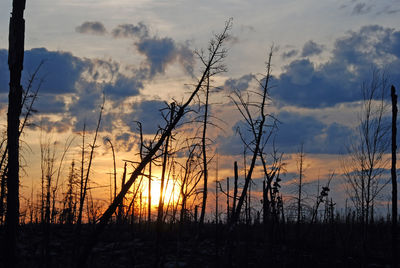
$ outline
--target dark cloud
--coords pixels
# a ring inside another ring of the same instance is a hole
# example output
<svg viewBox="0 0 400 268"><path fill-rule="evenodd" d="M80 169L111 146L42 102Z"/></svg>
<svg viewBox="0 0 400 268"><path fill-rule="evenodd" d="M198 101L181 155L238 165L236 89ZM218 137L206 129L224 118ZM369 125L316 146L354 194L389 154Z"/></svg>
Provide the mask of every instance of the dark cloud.
<svg viewBox="0 0 400 268"><path fill-rule="evenodd" d="M70 122L69 118L62 118L58 120L51 119L50 117L46 116L42 116L40 117L34 118L33 123L29 125L29 128L35 130L40 130L44 131L48 133L54 132L59 133L65 132L69 130L71 126L71 122Z"/></svg>
<svg viewBox="0 0 400 268"><path fill-rule="evenodd" d="M289 51L283 53L281 56L284 60L285 59L290 58L296 56L298 53L298 51L294 49Z"/></svg>
<svg viewBox="0 0 400 268"><path fill-rule="evenodd" d="M301 55L303 57L308 57L313 55L317 55L321 53L323 50L323 46L318 44L311 40L304 44Z"/></svg>
<svg viewBox="0 0 400 268"><path fill-rule="evenodd" d="M67 108L64 100L62 96L58 96L54 94L39 94L34 104L35 109L37 110L39 114L64 114L67 110Z"/></svg>
<svg viewBox="0 0 400 268"><path fill-rule="evenodd" d="M149 36L149 32L148 28L143 22L139 22L138 25L128 24L122 24L113 29L111 33L113 37L118 38L127 38L136 37L140 39L141 39L145 38Z"/></svg>
<svg viewBox="0 0 400 268"><path fill-rule="evenodd" d="M137 51L146 57L146 61L144 63L148 69L148 77L151 78L158 74L163 74L165 71L168 65L174 62L178 62L184 69L187 74L193 76L194 56L193 52L189 47L189 43L176 43L172 38L166 37L162 38L155 36L150 36L148 26L142 22L140 22L136 25L132 24L121 24L112 30L111 35L115 38L131 38L135 40L134 44Z"/></svg>
<svg viewBox="0 0 400 268"><path fill-rule="evenodd" d="M104 91L106 95L115 101L119 101L127 97L139 95L139 91L143 88L143 81L146 77L142 77L140 73L136 73L134 77L128 77L122 74L118 74L114 82L111 82L104 85Z"/></svg>
<svg viewBox="0 0 400 268"><path fill-rule="evenodd" d="M148 78L149 74L149 70L146 68L137 69L129 67L125 72L127 74L122 74L120 65L116 62L96 59L93 59L91 65L88 69L86 73L92 81L99 83L103 89L103 90L106 95L107 99L111 100L115 102L120 102L121 100L131 96L135 96L138 95L140 90L144 88L144 83Z"/></svg>
<svg viewBox="0 0 400 268"><path fill-rule="evenodd" d="M221 154L226 155L239 155L243 154L243 152L244 148L243 143L239 135L236 131L236 128L233 129L233 134L227 137L225 136L219 136L216 140L216 144L218 144L218 150Z"/></svg>
<svg viewBox="0 0 400 268"><path fill-rule="evenodd" d="M277 115L281 123L275 137L275 141L278 148L284 152L289 153L295 153L297 149L303 142L305 151L311 153L320 153L337 154L345 152L345 145L350 137L354 135L353 130L343 125L335 123L328 125L320 121L313 117L303 115L296 113L282 112Z"/></svg>
<svg viewBox="0 0 400 268"><path fill-rule="evenodd" d="M25 87L30 76L42 61L44 62L37 75L37 79L33 86L34 90L38 86L39 80L43 80L39 92L39 96L35 103L34 108L39 111L38 115L47 114L63 114L64 117L69 119L71 127L75 130L81 130L84 122L86 122L88 131L94 129L98 115L103 93L105 94L107 102L112 103L115 108L119 104L128 97L139 95L140 91L143 87L145 82L149 80L149 68L145 68L139 69L129 68L122 74L120 65L110 60L88 59L77 58L70 53L55 51L49 51L43 48L39 48L25 51L24 72L23 70L22 82ZM0 93L8 93L8 86L9 74L7 60L8 55L6 50L0 50ZM112 129L114 118L110 115L104 115L104 124L102 128ZM55 124L52 128L59 126L65 130L65 124L59 125ZM48 120L43 123L52 123ZM6 98L2 103L8 102ZM70 95L66 100L65 95Z"/></svg>
<svg viewBox="0 0 400 268"><path fill-rule="evenodd" d="M358 32L349 32L345 37L337 39L332 52L332 56L326 63L315 66L309 59L293 60L284 68L284 72L278 77L274 81L277 86L270 91L272 98L279 103L313 108L334 106L339 103L356 101L361 99L360 90L360 84L370 78L372 68L381 66L390 67L387 72L393 81L400 81L400 32L390 28L385 28L375 25L362 27Z"/></svg>
<svg viewBox="0 0 400 268"><path fill-rule="evenodd" d="M72 102L69 106L69 115L71 119L74 123L74 131L81 131L85 123L87 131L95 130L99 116L101 106L103 98L103 90L100 84L93 82L88 82L82 79L77 86L77 94L72 98Z"/></svg>
<svg viewBox="0 0 400 268"><path fill-rule="evenodd" d="M24 62L24 68L21 81L22 85L26 85L29 79L42 61L43 63L37 75L37 82L43 80L40 90L41 93L50 93L57 94L70 93L74 92L76 80L78 81L83 71L87 69L92 63L88 60L79 58L72 55L71 53L50 51L44 48L37 48L25 51ZM7 62L7 50L0 50L0 92L4 92L8 91L9 72Z"/></svg>
<svg viewBox="0 0 400 268"><path fill-rule="evenodd" d="M103 35L107 32L104 26L101 22L93 21L95 22L85 22L79 26L78 25L75 29L76 32L81 33L88 34Z"/></svg>
<svg viewBox="0 0 400 268"><path fill-rule="evenodd" d="M159 127L165 127L165 122L161 115L161 110L165 108L166 106L165 102L158 100L145 100L145 101L134 103L132 112L123 115L123 120L130 128L131 132L138 133L136 120L142 123L142 129L144 134L152 134L156 133Z"/></svg>
<svg viewBox="0 0 400 268"><path fill-rule="evenodd" d="M250 74L246 74L248 75L243 75L243 76L237 79L235 79L231 78L225 81L224 88L229 91L236 90L243 91L248 89L250 82L254 79L254 75Z"/></svg>
<svg viewBox="0 0 400 268"><path fill-rule="evenodd" d="M121 134L116 136L116 148L120 148L119 149L124 151L127 152L131 151L134 147L139 146L139 142L134 136L129 133L123 133Z"/></svg>
<svg viewBox="0 0 400 268"><path fill-rule="evenodd" d="M327 124L311 116L302 115L298 113L281 112L275 116L279 119L278 129L274 131L270 143L274 142L277 149L282 152L287 153L296 153L300 145L304 143L304 148L305 152L312 153L338 154L346 152L345 144L348 144L348 139L354 136L353 130L343 125L337 123ZM243 153L243 142L238 134L227 137L218 136L217 143L220 144L219 150L224 154L236 155ZM232 129L236 134L238 127L246 142L249 142L254 138L243 121L238 121Z"/></svg>
<svg viewBox="0 0 400 268"><path fill-rule="evenodd" d="M168 64L177 61L182 65L189 74L192 74L193 70L194 60L194 56L190 49L186 45L176 44L173 39L169 38L162 38L155 37L151 38L146 38L141 40L135 44L138 51L145 56L150 69L150 78L157 74L163 74Z"/></svg>

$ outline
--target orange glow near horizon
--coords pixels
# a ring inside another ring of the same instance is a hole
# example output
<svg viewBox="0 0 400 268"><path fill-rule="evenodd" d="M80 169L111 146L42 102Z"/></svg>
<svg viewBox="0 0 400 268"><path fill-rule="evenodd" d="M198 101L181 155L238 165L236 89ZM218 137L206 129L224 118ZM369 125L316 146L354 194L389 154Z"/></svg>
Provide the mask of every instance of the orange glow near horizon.
<svg viewBox="0 0 400 268"><path fill-rule="evenodd" d="M167 203L174 204L178 202L179 194L179 187L177 183L175 183L175 188L173 181L170 179L165 178L165 183L166 185L168 179L168 185L164 186L164 209L169 204ZM151 207L156 209L159 205L160 193L161 181L160 176L155 176L157 177L153 177L153 179L151 182ZM146 204L147 204L148 196L148 180L147 180L143 182L143 184L142 201Z"/></svg>

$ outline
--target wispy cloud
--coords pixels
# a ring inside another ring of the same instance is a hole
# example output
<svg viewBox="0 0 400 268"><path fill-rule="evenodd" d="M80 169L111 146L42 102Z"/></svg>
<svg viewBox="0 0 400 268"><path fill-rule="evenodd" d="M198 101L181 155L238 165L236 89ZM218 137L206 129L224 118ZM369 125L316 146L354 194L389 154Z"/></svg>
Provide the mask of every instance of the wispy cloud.
<svg viewBox="0 0 400 268"><path fill-rule="evenodd" d="M106 29L102 23L97 21L92 21L94 22L88 21L86 22L85 22L75 28L75 31L79 33L88 34L103 35L107 33Z"/></svg>
<svg viewBox="0 0 400 268"><path fill-rule="evenodd" d="M122 24L113 29L111 33L113 37L118 38L129 38L136 37L141 39L149 36L149 32L148 28L143 22L139 22L138 25L128 24Z"/></svg>
<svg viewBox="0 0 400 268"><path fill-rule="evenodd" d="M352 14L353 15L359 15L366 14L372 11L373 5L368 5L365 3L358 3L353 7Z"/></svg>
<svg viewBox="0 0 400 268"><path fill-rule="evenodd" d="M290 50L286 52L283 52L281 56L283 58L281 59L286 59L291 58L297 55L298 53L298 51L294 49Z"/></svg>

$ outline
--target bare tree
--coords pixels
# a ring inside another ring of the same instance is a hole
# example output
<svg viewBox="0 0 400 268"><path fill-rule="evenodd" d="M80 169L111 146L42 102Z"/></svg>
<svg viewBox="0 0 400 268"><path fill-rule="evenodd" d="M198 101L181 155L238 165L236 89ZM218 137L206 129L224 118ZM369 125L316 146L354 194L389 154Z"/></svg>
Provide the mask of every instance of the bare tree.
<svg viewBox="0 0 400 268"><path fill-rule="evenodd" d="M329 202L328 197L328 196L330 189L330 185L331 181L334 176L334 173L332 173L329 178L326 185L322 187L322 189L320 193L319 191L320 189L318 184L317 194L315 203L312 214L311 223L312 224L316 222L317 222L318 212L319 206L323 203L325 202L325 204Z"/></svg>
<svg viewBox="0 0 400 268"><path fill-rule="evenodd" d="M208 190L208 170L207 147L207 128L210 123L209 118L209 99L211 86L210 85L210 79L214 76L223 72L226 72L226 68L223 61L227 55L227 50L223 48L220 52L214 55L214 63L210 67L206 76L206 82L204 88L205 101L204 104L204 116L202 122L203 126L201 140L202 147L203 169L203 194L201 211L199 223L201 227L204 222ZM207 62L209 62L211 57L213 56L213 52L218 44L217 42L211 41L208 48L208 54L202 53L204 52L197 53L201 61L206 68Z"/></svg>
<svg viewBox="0 0 400 268"><path fill-rule="evenodd" d="M228 32L232 25L231 19L229 20L220 34L216 34L214 39L211 42L215 43L214 50L205 66L206 66L195 88L187 100L187 101L181 104L177 104L177 111L175 114L174 120L163 129L158 139L152 147L137 166L120 192L100 218L95 230L80 255L78 262L78 266L86 266L86 261L94 245L96 244L98 236L103 230L109 220L136 179L141 175L143 170L153 158L153 157L163 144L167 137L171 135L172 130L176 127L185 113L188 107L192 102L192 101L198 93L202 86L211 67L216 64L214 60L218 59L218 55L223 49L223 45L228 36Z"/></svg>
<svg viewBox="0 0 400 268"><path fill-rule="evenodd" d="M239 91L235 91L232 100L241 114L251 135L251 140L247 141L240 130L239 133L246 148L252 152L251 162L248 170L246 176L243 189L238 201L237 207L232 215L230 224L233 225L238 221L244 201L247 195L248 188L251 181L256 162L261 153L261 149L268 141L272 131L266 131L266 127L274 127L275 123L275 119L265 111L268 104L269 97L268 93L269 89L269 84L271 77L271 61L273 52L273 48L271 48L266 65L266 74L261 81L259 81L261 92L253 92L255 96L256 100L250 100L250 96L248 92L246 97ZM267 119L272 117L273 121L272 125L267 124Z"/></svg>
<svg viewBox="0 0 400 268"><path fill-rule="evenodd" d="M91 148L89 159L88 167L87 168L85 177L83 180L83 166L84 158L82 158L82 168L81 175L82 173L81 182L81 193L79 206L77 222L77 234L79 234L80 233L82 217L84 203L87 192L88 185L91 166L94 155L94 151L96 147L96 143L102 117L102 113L104 108L105 98L103 95L103 101L101 106L94 137L93 142L90 146ZM82 149L82 156L84 156L84 146Z"/></svg>
<svg viewBox="0 0 400 268"><path fill-rule="evenodd" d="M374 69L370 82L368 84L364 82L362 86L362 93L363 99L359 125L356 140L348 149L350 159L343 162L343 168L345 177L347 184L347 191L356 209L360 222L367 226L372 217L372 206L378 195L387 184L390 181L385 177L384 172L388 167L389 161L384 155L389 148L390 140L388 136L390 127L384 120L387 110L385 99L385 92L387 89L387 80L385 75Z"/></svg>
<svg viewBox="0 0 400 268"><path fill-rule="evenodd" d="M67 185L67 191L64 198L63 205L63 209L61 214L61 218L60 222L62 223L71 224L73 223L75 219L77 199L75 187L76 189L77 180L77 176L75 168L75 163L73 160L71 163L71 168L68 176Z"/></svg>
<svg viewBox="0 0 400 268"><path fill-rule="evenodd" d="M298 167L299 175L297 183L297 191L298 195L296 200L297 206L297 226L299 226L302 220L302 207L303 195L302 197L303 192L303 188L304 164L304 159L305 155L304 153L303 144L301 144L301 148L298 155L299 159L298 160Z"/></svg>
<svg viewBox="0 0 400 268"><path fill-rule="evenodd" d="M180 220L181 223L187 221L187 203L189 199L192 195L196 193L197 186L200 181L204 171L200 169L201 164L200 159L200 154L198 150L199 145L195 143L193 144L188 144L187 148L188 152L187 158L184 165L181 166L181 173L179 177L181 203Z"/></svg>

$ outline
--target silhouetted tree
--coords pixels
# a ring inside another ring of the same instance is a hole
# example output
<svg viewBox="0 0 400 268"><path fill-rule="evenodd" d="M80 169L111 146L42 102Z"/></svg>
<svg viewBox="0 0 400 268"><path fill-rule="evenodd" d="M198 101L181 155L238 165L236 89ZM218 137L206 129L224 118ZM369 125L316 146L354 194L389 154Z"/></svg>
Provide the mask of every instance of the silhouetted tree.
<svg viewBox="0 0 400 268"><path fill-rule="evenodd" d="M23 17L25 6L25 0L13 0L12 15L10 19L9 30L9 42L8 61L10 73L10 82L9 101L7 119L7 137L8 159L7 188L7 198L5 256L6 262L8 267L15 267L17 262L16 255L16 241L17 229L19 222L19 139L20 117L22 106L22 97L21 74L23 69L24 49L25 21Z"/></svg>
<svg viewBox="0 0 400 268"><path fill-rule="evenodd" d="M381 191L389 181L382 176L389 163L387 158L384 155L389 148L390 140L388 136L390 130L389 126L384 120L387 110L385 99L385 92L387 89L387 80L385 74L380 74L378 70L373 70L372 76L369 84L364 82L362 86L362 93L363 99L357 138L354 142L348 149L350 159L343 162L344 173L348 186L347 190L356 208L361 223L367 225L371 219L371 211L373 202Z"/></svg>
<svg viewBox="0 0 400 268"><path fill-rule="evenodd" d="M93 142L90 146L91 147L88 165L84 179L83 178L83 168L84 158L82 158L81 189L81 194L80 198L78 214L77 223L77 234L79 235L81 227L83 208L87 192L88 185L90 172L91 167L94 155L94 151L96 147L97 136L99 130L102 117L103 110L104 108L105 98L103 95L103 101L101 106L94 137ZM82 156L84 156L84 143L83 145L82 152ZM84 142L84 137L83 140Z"/></svg>
<svg viewBox="0 0 400 268"><path fill-rule="evenodd" d="M244 185L236 207L234 212L232 215L230 224L233 225L238 221L241 211L241 210L246 198L249 185L251 181L256 162L260 154L260 149L268 140L271 135L271 131L266 131L266 128L271 125L266 123L268 118L272 118L274 122L271 126L275 126L275 119L265 111L268 104L269 97L268 93L271 76L271 61L273 52L273 48L271 48L266 65L266 74L260 82L261 92L256 92L254 96L255 100L250 100L250 95L243 96L241 92L237 90L234 93L234 97L231 98L240 113L245 121L247 127L251 134L251 140L247 141L239 130L239 133L246 148L252 152L251 162L246 175ZM252 109L256 109L253 113Z"/></svg>
<svg viewBox="0 0 400 268"><path fill-rule="evenodd" d="M398 261L397 254L398 256L397 247L397 243L398 238L397 237L398 233L397 228L397 201L398 203L397 196L397 183L396 164L397 142L396 143L397 133L397 115L398 111L397 104L397 96L395 87L392 84L391 88L392 110L392 135L391 150L392 156L391 171L392 193L392 267L398 267Z"/></svg>
<svg viewBox="0 0 400 268"><path fill-rule="evenodd" d="M228 21L220 34L216 34L214 39L211 42L215 43L215 45L208 62L205 64L205 68L195 88L187 100L187 101L181 104L177 104L177 111L175 114L174 120L163 129L158 139L136 167L128 180L120 192L100 218L94 232L81 253L77 264L82 267L86 265L86 261L93 247L96 243L99 235L104 229L107 223L136 179L141 175L144 168L146 167L163 144L167 137L171 135L172 130L177 126L192 101L197 95L203 84L211 67L216 64L216 59L218 59L218 54L224 51L223 45L228 36L228 32L231 28L232 22Z"/></svg>

